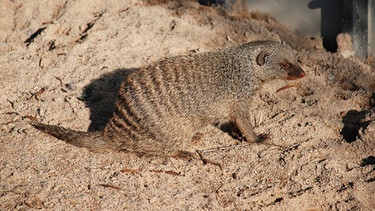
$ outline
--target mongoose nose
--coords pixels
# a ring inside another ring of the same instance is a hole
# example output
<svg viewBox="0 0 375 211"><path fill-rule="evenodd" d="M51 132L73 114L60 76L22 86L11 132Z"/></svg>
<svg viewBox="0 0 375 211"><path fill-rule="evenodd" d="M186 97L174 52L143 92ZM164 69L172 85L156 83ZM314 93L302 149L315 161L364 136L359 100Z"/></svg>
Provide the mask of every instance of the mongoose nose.
<svg viewBox="0 0 375 211"><path fill-rule="evenodd" d="M300 73L299 77L302 78L306 75L306 72L301 69L302 72Z"/></svg>
<svg viewBox="0 0 375 211"><path fill-rule="evenodd" d="M300 67L296 65L294 65L289 69L287 80L295 80L301 78L303 78L306 74L306 72Z"/></svg>

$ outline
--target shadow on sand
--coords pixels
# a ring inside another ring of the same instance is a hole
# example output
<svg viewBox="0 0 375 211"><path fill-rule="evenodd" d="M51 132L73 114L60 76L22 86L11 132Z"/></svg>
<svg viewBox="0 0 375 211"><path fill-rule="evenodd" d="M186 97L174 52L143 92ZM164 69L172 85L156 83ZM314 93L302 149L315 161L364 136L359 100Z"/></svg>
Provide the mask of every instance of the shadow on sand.
<svg viewBox="0 0 375 211"><path fill-rule="evenodd" d="M90 110L90 118L91 122L89 126L88 131L96 131L104 129L105 126L109 119L112 115L114 108L119 89L122 83L129 74L137 70L137 68L133 68L127 69L117 69L109 73L104 74L97 79L94 80L84 87L82 97L81 97L85 104Z"/></svg>

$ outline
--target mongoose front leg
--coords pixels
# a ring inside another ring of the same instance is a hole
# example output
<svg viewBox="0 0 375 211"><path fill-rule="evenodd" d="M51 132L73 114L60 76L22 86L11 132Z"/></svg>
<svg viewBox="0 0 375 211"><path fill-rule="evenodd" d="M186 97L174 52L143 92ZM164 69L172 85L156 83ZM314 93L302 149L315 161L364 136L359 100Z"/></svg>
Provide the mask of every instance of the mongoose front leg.
<svg viewBox="0 0 375 211"><path fill-rule="evenodd" d="M236 116L232 118L233 123L235 124L240 131L242 136L245 140L247 142L257 142L258 140L258 138L254 131L252 126L248 120L249 119L242 117L244 116Z"/></svg>
<svg viewBox="0 0 375 211"><path fill-rule="evenodd" d="M263 134L259 136L253 131L253 126L251 125L250 118L250 111L243 106L241 106L235 110L231 117L231 122L236 125L236 126L239 130L240 131L242 136L245 140L247 142L260 142L267 138L269 136Z"/></svg>

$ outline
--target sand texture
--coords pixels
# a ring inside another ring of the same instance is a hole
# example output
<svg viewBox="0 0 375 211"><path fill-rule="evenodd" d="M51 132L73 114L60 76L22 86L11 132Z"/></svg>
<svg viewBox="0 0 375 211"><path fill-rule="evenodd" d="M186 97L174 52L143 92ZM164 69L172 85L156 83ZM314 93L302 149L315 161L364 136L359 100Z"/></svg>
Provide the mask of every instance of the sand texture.
<svg viewBox="0 0 375 211"><path fill-rule="evenodd" d="M2 0L0 4L0 130L0 210L235 210L375 210L375 66L346 54L328 52L323 49L321 40L301 36L289 31L270 16L263 14L250 14L236 6L231 13L211 7L202 6L192 1L92 1L76 0L36 1ZM201 136L189 146L193 150L201 150L204 158L221 165L205 164L200 160L183 160L174 158L142 157L127 153L98 154L68 144L31 127L28 123L35 120L83 131L101 130L111 115L117 91L125 75L130 71L169 56L210 51L250 41L265 39L284 41L296 51L301 66L308 73L303 79L291 82L275 81L266 84L255 96L251 110L256 133L268 133L271 137L266 144L249 144L241 142L215 127L208 126L200 131ZM276 91L289 83L297 85L278 92ZM339 46L345 50L351 46Z"/></svg>

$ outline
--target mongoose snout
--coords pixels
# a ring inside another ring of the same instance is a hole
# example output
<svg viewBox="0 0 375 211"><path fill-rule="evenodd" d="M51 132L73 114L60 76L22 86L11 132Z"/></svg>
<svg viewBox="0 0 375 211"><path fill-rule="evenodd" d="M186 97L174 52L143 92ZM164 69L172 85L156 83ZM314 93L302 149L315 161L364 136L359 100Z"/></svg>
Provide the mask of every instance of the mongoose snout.
<svg viewBox="0 0 375 211"><path fill-rule="evenodd" d="M257 136L254 132L251 124L252 114L249 109L253 96L265 82L280 78L286 80L295 80L303 77L307 74L297 65L297 61L292 49L285 44L273 41L256 41L212 52L176 56L159 61L133 72L126 78L120 87L113 115L109 120L103 131L91 132L81 132L40 123L32 123L34 127L76 146L83 147L95 152L112 151L124 151L150 155L169 156L186 155L184 148L201 128L209 124L214 125L218 123L231 123L238 128L245 141L252 142L259 141L263 136Z"/></svg>
<svg viewBox="0 0 375 211"><path fill-rule="evenodd" d="M289 62L289 61L285 61L279 64L281 68L286 70L287 71L287 75L281 75L280 78L286 80L294 80L302 78L306 75L306 72L298 65ZM298 85L293 84L289 84L277 90L276 92L280 92L281 91L292 87L296 87Z"/></svg>
<svg viewBox="0 0 375 211"><path fill-rule="evenodd" d="M302 78L306 75L306 73L300 66L293 64L288 63L288 65L282 64L281 65L288 69L288 76L283 78L283 79L288 80L294 80Z"/></svg>

